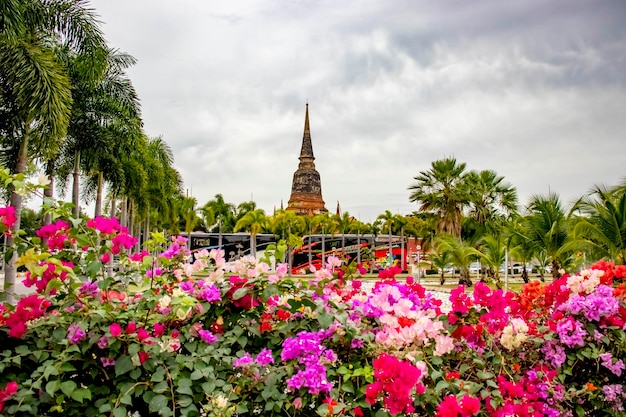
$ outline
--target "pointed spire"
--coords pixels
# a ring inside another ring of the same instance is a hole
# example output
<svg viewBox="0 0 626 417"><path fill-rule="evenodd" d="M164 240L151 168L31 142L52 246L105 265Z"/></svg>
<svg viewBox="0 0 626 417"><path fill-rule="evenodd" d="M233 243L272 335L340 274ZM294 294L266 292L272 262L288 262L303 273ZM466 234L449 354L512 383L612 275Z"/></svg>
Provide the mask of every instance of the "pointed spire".
<svg viewBox="0 0 626 417"><path fill-rule="evenodd" d="M336 214L337 216L341 216L341 210L339 201L337 200Z"/></svg>
<svg viewBox="0 0 626 417"><path fill-rule="evenodd" d="M308 165L313 163L314 159L313 149L312 145L310 127L309 123L309 119L308 102L306 106L304 129L300 158L301 164L304 163Z"/></svg>
<svg viewBox="0 0 626 417"><path fill-rule="evenodd" d="M292 192L288 203L287 210L293 210L298 214L316 214L329 211L324 207L324 203L321 193L321 182L319 173L315 167L309 120L308 103L307 101L305 116L304 130L298 168L294 174L292 185Z"/></svg>

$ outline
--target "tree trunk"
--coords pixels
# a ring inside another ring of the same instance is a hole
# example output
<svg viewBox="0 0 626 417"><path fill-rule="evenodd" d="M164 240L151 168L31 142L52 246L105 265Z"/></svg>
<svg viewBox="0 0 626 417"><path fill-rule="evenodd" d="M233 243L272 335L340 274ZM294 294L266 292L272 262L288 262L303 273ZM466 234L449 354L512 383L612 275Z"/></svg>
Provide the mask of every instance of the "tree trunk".
<svg viewBox="0 0 626 417"><path fill-rule="evenodd" d="M78 150L75 155L74 167L73 176L72 201L74 205L73 212L73 218L79 218L80 214L80 206L79 195L80 189L79 184L80 178L79 167L80 153Z"/></svg>
<svg viewBox="0 0 626 417"><path fill-rule="evenodd" d="M251 233L250 238L250 245L251 255L256 258L256 234Z"/></svg>
<svg viewBox="0 0 626 417"><path fill-rule="evenodd" d="M144 246L146 241L150 239L150 215L148 214L144 223L144 225L143 238L141 242L142 247Z"/></svg>
<svg viewBox="0 0 626 417"><path fill-rule="evenodd" d="M46 174L50 182L43 191L44 199L52 199L54 196L54 190L55 170L54 163L48 162L46 169ZM52 213L45 213L43 220L43 226L50 225L52 221Z"/></svg>
<svg viewBox="0 0 626 417"><path fill-rule="evenodd" d="M10 205L14 207L15 211L16 220L11 230L12 236L6 238L6 248L12 249L12 255L5 267L4 274L4 290L6 294L6 301L10 304L15 304L16 300L15 295L15 285L17 274L17 268L16 264L18 256L14 246L14 238L20 229L21 214L23 199L21 195L12 190L10 197ZM15 171L16 174L25 173L27 165L28 146L29 138L29 131L27 130L20 145Z"/></svg>
<svg viewBox="0 0 626 417"><path fill-rule="evenodd" d="M128 227L127 225L128 232L132 234L134 226L134 205L132 200L128 200L128 206L127 221Z"/></svg>
<svg viewBox="0 0 626 417"><path fill-rule="evenodd" d="M522 270L522 274L521 276L525 284L529 282L528 273L525 264L524 265Z"/></svg>
<svg viewBox="0 0 626 417"><path fill-rule="evenodd" d="M116 204L117 200L115 196L112 196L111 198L110 215L109 213L110 218L112 218L116 216Z"/></svg>
<svg viewBox="0 0 626 417"><path fill-rule="evenodd" d="M125 227L129 226L128 225L128 201L127 197L123 197L120 202L121 207L120 220L120 224Z"/></svg>
<svg viewBox="0 0 626 417"><path fill-rule="evenodd" d="M103 172L99 170L98 174L97 187L97 192L96 196L95 205L94 217L101 216L102 214L102 205L103 183Z"/></svg>

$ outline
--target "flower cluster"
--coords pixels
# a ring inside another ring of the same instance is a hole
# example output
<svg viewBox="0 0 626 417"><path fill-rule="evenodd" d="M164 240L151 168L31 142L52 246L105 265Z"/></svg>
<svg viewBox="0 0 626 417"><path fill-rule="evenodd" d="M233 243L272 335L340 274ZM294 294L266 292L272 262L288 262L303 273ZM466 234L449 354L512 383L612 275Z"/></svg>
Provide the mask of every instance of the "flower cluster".
<svg viewBox="0 0 626 417"><path fill-rule="evenodd" d="M0 232L5 234L11 237L11 231L13 227L17 220L15 213L15 208L12 206L7 206L5 207L0 207Z"/></svg>
<svg viewBox="0 0 626 417"><path fill-rule="evenodd" d="M9 336L17 338L21 338L26 333L28 323L45 315L47 310L51 306L51 302L36 295L29 295L19 300L14 311L10 312L8 316L5 320L5 324L9 329Z"/></svg>
<svg viewBox="0 0 626 417"><path fill-rule="evenodd" d="M11 397L16 394L18 389L18 384L14 381L10 381L12 382L8 382L4 389L0 389L0 413L2 412L4 407L4 403Z"/></svg>
<svg viewBox="0 0 626 417"><path fill-rule="evenodd" d="M45 243L32 239L37 249L23 254L23 263L29 269L24 282L38 292L23 298L14 306L0 304L0 387L0 407L9 415L243 415L321 415L372 416L407 414L464 417L623 415L624 403L626 287L620 284L624 269L606 262L575 275L565 275L547 285L532 281L518 293L506 292L477 283L472 292L461 286L450 291L450 311L442 312L441 301L409 277L401 278L398 270L387 269L369 293L347 268L340 274L341 260L332 256L311 282L288 278L286 264L273 271L249 256L227 265L222 251L197 251L191 258L184 238L154 240L145 247L151 252L125 253L136 242L115 219L95 218L83 229L58 222L38 234ZM118 253L125 269L112 278L104 273L102 264Z"/></svg>
<svg viewBox="0 0 626 417"><path fill-rule="evenodd" d="M296 360L300 366L297 372L287 380L287 389L294 391L304 387L311 394L329 393L334 385L328 381L327 374L326 364L335 362L337 357L334 351L325 347L322 342L331 335L326 331L320 331L318 332L301 332L295 337L286 339L283 343L283 349L281 355L282 361Z"/></svg>
<svg viewBox="0 0 626 417"><path fill-rule="evenodd" d="M68 241L69 241L70 225L66 222L62 220L59 220L54 223L49 224L42 227L36 231L36 235L41 238L44 239L50 251L57 250L61 250L65 248Z"/></svg>
<svg viewBox="0 0 626 417"><path fill-rule="evenodd" d="M412 413L415 409L413 405L413 393L422 394L426 391L422 381L425 373L426 365L422 363L421 369L406 361L402 361L393 356L383 353L373 361L374 373L374 382L366 387L366 400L370 405L374 405L382 395L384 407L393 415L403 412L408 413Z"/></svg>

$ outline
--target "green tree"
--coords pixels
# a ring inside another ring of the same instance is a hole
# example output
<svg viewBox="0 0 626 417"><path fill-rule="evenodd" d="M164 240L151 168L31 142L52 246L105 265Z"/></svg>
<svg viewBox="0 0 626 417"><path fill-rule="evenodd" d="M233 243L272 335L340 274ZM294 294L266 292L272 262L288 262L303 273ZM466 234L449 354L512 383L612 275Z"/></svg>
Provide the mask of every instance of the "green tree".
<svg viewBox="0 0 626 417"><path fill-rule="evenodd" d="M503 176L498 176L496 172L491 170L483 170L481 171L471 171L466 174L465 179L469 199L468 204L468 216L472 218L480 225L487 227L499 226L498 219L501 214L509 215L516 212L518 199L516 189L510 184L505 182Z"/></svg>
<svg viewBox="0 0 626 417"><path fill-rule="evenodd" d="M472 286L472 282L470 277L469 268L472 261L479 258L481 254L477 249L457 237L450 235L441 235L436 238L436 244L437 252L441 252L445 251L449 252L450 260L453 265L457 266L460 270L459 285Z"/></svg>
<svg viewBox="0 0 626 417"><path fill-rule="evenodd" d="M368 225L365 223L357 219L353 219L350 225L349 231L357 234L357 245L360 247L357 251L357 258L356 260L357 264L361 264L361 241L364 235L368 230Z"/></svg>
<svg viewBox="0 0 626 417"><path fill-rule="evenodd" d="M86 82L76 68L81 66L75 63L80 60L81 56L71 56L67 59L73 86L72 94L73 98L72 116L61 152L63 164L57 169L63 183L67 182L67 177L72 174L72 201L75 205L74 216L77 216L80 204L81 173L88 178L84 188L83 201L95 201L95 215L102 215L102 198L105 182L119 181L122 159L139 147L142 135L139 99L133 86L124 71L136 61L130 55L111 50L107 57L106 70L103 77L97 82ZM55 156L48 163L57 160Z"/></svg>
<svg viewBox="0 0 626 417"><path fill-rule="evenodd" d="M250 233L251 240L250 241L250 248L252 256L256 257L256 235L265 230L268 225L268 219L265 213L262 209L256 209L249 211L242 217L238 220L235 226L235 231L239 231L244 230Z"/></svg>
<svg viewBox="0 0 626 417"><path fill-rule="evenodd" d="M560 270L566 266L573 252L573 248L570 237L570 225L564 209L557 194L551 193L546 196L536 195L532 197L527 209L527 213L524 217L523 224L524 229L523 234L528 238L536 253L544 252L550 261L553 278L555 279L561 276Z"/></svg>
<svg viewBox="0 0 626 417"><path fill-rule="evenodd" d="M429 252L428 257L429 261L434 269L438 269L440 274L440 285L445 285L445 270L453 266L450 252L442 246L441 248L435 243L433 251Z"/></svg>
<svg viewBox="0 0 626 417"><path fill-rule="evenodd" d="M526 265L534 259L536 254L536 248L525 234L523 228L522 217L516 214L507 225L506 232L509 237L509 242L510 252L512 257L521 261L523 266L521 275L524 282L529 283L528 273ZM543 282L543 273L540 277Z"/></svg>
<svg viewBox="0 0 626 417"><path fill-rule="evenodd" d="M208 201L201 210L205 211L210 210L214 217L215 223L205 225L209 228L209 231L215 232L215 228L217 228L218 236L218 245L222 247L222 233L232 232L235 225L235 209L234 205L225 201L222 194L216 194L213 199Z"/></svg>
<svg viewBox="0 0 626 417"><path fill-rule="evenodd" d="M65 66L60 62L56 53L60 43L84 57L83 73L86 79L97 80L102 74L107 47L93 12L83 2L69 1L14 0L3 4L0 33L0 104L2 121L0 125L11 127L2 138L3 149L13 157L13 173L24 173L29 161L47 154L58 147L67 130L72 107L71 82ZM13 256L5 269L5 288L10 295L13 291L16 275L15 262L17 257ZM19 230L22 198L18 193L11 193L10 203L15 209L18 220L14 226L14 231ZM7 240L7 247L13 246L13 238Z"/></svg>
<svg viewBox="0 0 626 417"><path fill-rule="evenodd" d="M498 288L502 288L502 285L499 274L499 268L506 260L506 255L507 251L506 244L504 237L501 233L486 235L482 241L480 250L481 254L480 258L482 263L484 263L488 268L488 274L494 281Z"/></svg>
<svg viewBox="0 0 626 417"><path fill-rule="evenodd" d="M344 212L340 215L334 214L331 218L334 224L335 230L339 233L341 233L342 239L341 244L342 252L344 252L345 246L345 236L346 232L349 232L352 219L348 212Z"/></svg>
<svg viewBox="0 0 626 417"><path fill-rule="evenodd" d="M573 231L574 237L583 243L595 259L605 258L619 264L626 264L626 194L620 186L611 190L603 186L595 186L591 193L577 202L573 209L581 212L582 216L578 217Z"/></svg>
<svg viewBox="0 0 626 417"><path fill-rule="evenodd" d="M388 232L388 250L389 266L392 266L393 262L392 245L392 236L394 224L396 221L396 217L391 211L387 210L381 214L377 217L376 221L380 223L382 230Z"/></svg>
<svg viewBox="0 0 626 417"><path fill-rule="evenodd" d="M273 233L278 236L281 236L281 240L285 240L287 244L287 251L289 270L290 275L293 267L293 252L295 248L303 246L302 235L306 229L306 221L302 216L298 216L294 211L288 210L278 210L273 216L268 219L270 225Z"/></svg>
<svg viewBox="0 0 626 417"><path fill-rule="evenodd" d="M442 233L448 233L460 238L461 232L461 224L464 207L468 204L469 198L465 184L465 163L459 163L452 157L432 162L430 171L421 171L418 176L414 177L415 183L408 188L412 191L409 198L410 202L418 202L420 213L432 213L436 216L437 232Z"/></svg>

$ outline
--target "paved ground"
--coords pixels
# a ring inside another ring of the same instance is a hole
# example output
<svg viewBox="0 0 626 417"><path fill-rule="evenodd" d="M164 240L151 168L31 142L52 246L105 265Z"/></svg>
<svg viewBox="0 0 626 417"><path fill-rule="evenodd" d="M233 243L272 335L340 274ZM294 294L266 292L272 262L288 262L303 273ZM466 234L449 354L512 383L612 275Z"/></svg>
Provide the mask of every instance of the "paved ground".
<svg viewBox="0 0 626 417"><path fill-rule="evenodd" d="M29 288L25 287L22 283L22 281L24 278L24 274L22 273L18 273L15 286L17 296L18 295L24 295L32 292L34 291ZM4 290L4 272L0 272L0 289Z"/></svg>

